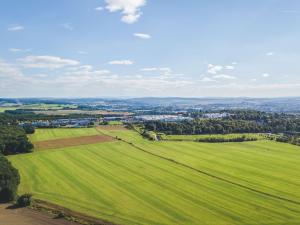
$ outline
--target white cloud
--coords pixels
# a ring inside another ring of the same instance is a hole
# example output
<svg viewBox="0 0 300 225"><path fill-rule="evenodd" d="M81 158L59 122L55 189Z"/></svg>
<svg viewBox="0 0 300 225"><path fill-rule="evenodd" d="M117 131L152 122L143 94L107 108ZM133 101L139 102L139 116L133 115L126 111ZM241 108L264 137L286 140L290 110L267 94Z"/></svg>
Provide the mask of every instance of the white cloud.
<svg viewBox="0 0 300 225"><path fill-rule="evenodd" d="M230 63L233 65L237 65L239 63L235 62Z"/></svg>
<svg viewBox="0 0 300 225"><path fill-rule="evenodd" d="M204 77L199 81L204 82L214 82L216 81L208 77Z"/></svg>
<svg viewBox="0 0 300 225"><path fill-rule="evenodd" d="M300 13L300 11L298 10L283 10L282 13L293 14L295 14Z"/></svg>
<svg viewBox="0 0 300 225"><path fill-rule="evenodd" d="M145 68L141 69L141 71L146 72L158 72L160 75L167 76L173 75L180 76L178 75L182 76L182 74L173 74L172 69L168 67L161 67L159 68L154 67L150 68Z"/></svg>
<svg viewBox="0 0 300 225"><path fill-rule="evenodd" d="M258 79L254 78L250 80L253 82L256 82L257 80Z"/></svg>
<svg viewBox="0 0 300 225"><path fill-rule="evenodd" d="M12 24L14 25L10 25L8 28L8 31L14 31L12 32L16 31L20 31L26 29L22 26L17 24Z"/></svg>
<svg viewBox="0 0 300 225"><path fill-rule="evenodd" d="M134 62L130 60L116 60L108 62L108 64L113 65L132 65Z"/></svg>
<svg viewBox="0 0 300 225"><path fill-rule="evenodd" d="M21 52L28 52L32 50L30 49L26 49L14 48L10 48L9 51L12 52L16 53Z"/></svg>
<svg viewBox="0 0 300 225"><path fill-rule="evenodd" d="M93 70L93 66L91 65L80 65L82 66L71 67L66 70L70 71L91 71Z"/></svg>
<svg viewBox="0 0 300 225"><path fill-rule="evenodd" d="M85 55L89 53L88 52L80 50L76 52L79 54Z"/></svg>
<svg viewBox="0 0 300 225"><path fill-rule="evenodd" d="M99 6L100 7L96 7L95 10L98 11L102 11L103 9L103 7Z"/></svg>
<svg viewBox="0 0 300 225"><path fill-rule="evenodd" d="M18 76L16 77L22 76L22 74L20 70L14 65L6 62L5 61L0 59L0 77L14 77Z"/></svg>
<svg viewBox="0 0 300 225"><path fill-rule="evenodd" d="M142 68L141 71L148 72L155 71L159 70L159 68L151 67L153 68Z"/></svg>
<svg viewBox="0 0 300 225"><path fill-rule="evenodd" d="M224 67L226 68L224 69L230 70L234 70L236 68L233 66L229 65Z"/></svg>
<svg viewBox="0 0 300 225"><path fill-rule="evenodd" d="M208 64L207 68L208 66L207 73L212 74L216 74L221 71L223 70L223 66L218 65Z"/></svg>
<svg viewBox="0 0 300 225"><path fill-rule="evenodd" d="M143 33L134 33L133 35L136 37L143 39L150 39L151 37L151 35Z"/></svg>
<svg viewBox="0 0 300 225"><path fill-rule="evenodd" d="M61 26L61 27L67 30L72 31L74 30L74 26L70 23L64 23L59 25Z"/></svg>
<svg viewBox="0 0 300 225"><path fill-rule="evenodd" d="M267 73L263 73L261 76L265 78L269 77L271 75Z"/></svg>
<svg viewBox="0 0 300 225"><path fill-rule="evenodd" d="M268 56L272 56L276 54L273 52L268 52L264 55Z"/></svg>
<svg viewBox="0 0 300 225"><path fill-rule="evenodd" d="M165 68L159 68L159 71L163 72L162 73L162 75L167 76L171 75L172 73L172 69L167 67L163 67Z"/></svg>
<svg viewBox="0 0 300 225"><path fill-rule="evenodd" d="M10 48L9 51L12 52L22 52L22 49L14 48Z"/></svg>
<svg viewBox="0 0 300 225"><path fill-rule="evenodd" d="M139 9L145 5L146 5L146 0L105 0L106 4L106 9L107 9L111 12L115 12L120 11L123 15L121 19L123 22L130 24L137 22L138 20L142 14L141 10Z"/></svg>
<svg viewBox="0 0 300 225"><path fill-rule="evenodd" d="M235 77L230 75L222 74L220 75L218 75L212 76L216 79L225 79L232 80L237 78Z"/></svg>
<svg viewBox="0 0 300 225"><path fill-rule="evenodd" d="M27 56L24 58L18 60L21 62L22 62L24 67L29 68L36 68L55 69L69 66L73 66L81 64L77 61L76 60L66 59L54 56L37 56L31 55L33 56Z"/></svg>

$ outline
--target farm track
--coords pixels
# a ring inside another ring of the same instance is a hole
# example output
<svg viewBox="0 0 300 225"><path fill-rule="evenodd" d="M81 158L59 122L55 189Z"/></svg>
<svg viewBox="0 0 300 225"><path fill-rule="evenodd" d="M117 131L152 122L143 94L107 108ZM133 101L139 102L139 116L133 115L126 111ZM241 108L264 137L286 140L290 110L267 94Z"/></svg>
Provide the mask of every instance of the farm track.
<svg viewBox="0 0 300 225"><path fill-rule="evenodd" d="M173 159L169 158L159 155L156 154L146 150L134 144L123 139L117 139L119 140L129 145L130 145L136 149L143 152L159 158L176 164L194 171L196 172L207 176L213 178L227 183L244 189L259 194L275 199L291 203L296 205L300 205L300 202L286 198L276 195L271 194L266 192L255 189L232 181L218 176L195 168L186 164L177 161ZM114 138L114 137L104 133L97 129L97 131L103 135L106 135L111 137Z"/></svg>

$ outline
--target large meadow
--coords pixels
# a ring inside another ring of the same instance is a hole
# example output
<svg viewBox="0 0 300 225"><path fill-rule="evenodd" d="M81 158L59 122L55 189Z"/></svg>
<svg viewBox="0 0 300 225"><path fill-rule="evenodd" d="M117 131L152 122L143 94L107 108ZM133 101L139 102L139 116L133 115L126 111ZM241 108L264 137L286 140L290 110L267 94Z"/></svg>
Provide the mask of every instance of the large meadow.
<svg viewBox="0 0 300 225"><path fill-rule="evenodd" d="M143 138L136 132L124 129L121 125L111 125L94 128L66 129L39 129L28 138L37 146L34 153L9 157L15 167L19 169L21 176L21 184L18 193L32 193L34 198L43 200L63 206L75 211L116 223L125 225L140 224L148 225L152 224L215 225L267 225L300 224L300 149L296 146L264 140L236 143L205 143L193 142L189 136L187 141L149 141ZM57 142L62 143L59 147L55 148L50 144Z"/></svg>

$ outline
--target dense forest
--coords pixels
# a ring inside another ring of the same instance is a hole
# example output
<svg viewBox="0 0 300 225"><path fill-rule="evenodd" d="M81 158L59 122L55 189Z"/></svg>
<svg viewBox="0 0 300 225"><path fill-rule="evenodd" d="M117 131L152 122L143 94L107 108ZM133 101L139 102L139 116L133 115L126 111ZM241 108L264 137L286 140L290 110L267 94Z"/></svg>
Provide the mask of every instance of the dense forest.
<svg viewBox="0 0 300 225"><path fill-rule="evenodd" d="M14 168L11 164L4 156L0 154L0 203L7 202L14 200L16 198L17 190L18 186L20 182L20 177L17 169Z"/></svg>
<svg viewBox="0 0 300 225"><path fill-rule="evenodd" d="M12 117L4 114L0 114L0 154L9 155L21 153L27 153L32 151L33 147L33 146L29 141L26 135L27 133L31 133L34 132L34 128L30 126L27 126L23 128L19 126L15 125L17 124L16 120Z"/></svg>
<svg viewBox="0 0 300 225"><path fill-rule="evenodd" d="M20 182L20 177L18 172L5 157L4 155L8 155L22 153L27 153L32 151L33 145L29 141L25 133L30 133L34 132L34 128L30 126L27 126L23 128L17 125L16 119L8 115L4 114L0 114L0 202L8 202L16 199L17 189Z"/></svg>
<svg viewBox="0 0 300 225"><path fill-rule="evenodd" d="M299 116L283 114L276 114L253 111L248 111L239 111L229 112L227 116L223 118L217 119L209 119L201 118L201 114L193 114L194 119L185 121L177 122L171 122L153 121L145 122L144 125L145 129L149 131L162 132L166 134L172 135L191 134L217 134L240 133L271 133L294 132L300 132L300 118Z"/></svg>

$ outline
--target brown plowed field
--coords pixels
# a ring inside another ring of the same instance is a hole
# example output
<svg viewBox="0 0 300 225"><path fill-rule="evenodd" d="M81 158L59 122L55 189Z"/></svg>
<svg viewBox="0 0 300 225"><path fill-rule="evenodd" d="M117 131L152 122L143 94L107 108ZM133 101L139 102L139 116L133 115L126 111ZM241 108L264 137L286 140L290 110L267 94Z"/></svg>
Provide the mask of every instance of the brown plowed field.
<svg viewBox="0 0 300 225"><path fill-rule="evenodd" d="M11 209L10 205L8 204L0 204L0 225L76 225L77 223L70 222L63 219L54 219L53 216L43 213L29 209L25 208Z"/></svg>
<svg viewBox="0 0 300 225"><path fill-rule="evenodd" d="M90 136L85 136L68 138L52 140L43 141L35 142L34 145L38 150L44 150L60 148L75 146L82 145L92 144L104 142L109 142L115 140L112 137L104 135L94 135Z"/></svg>

